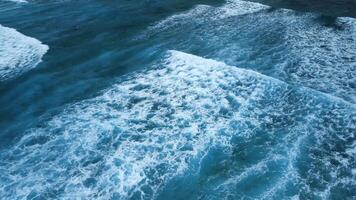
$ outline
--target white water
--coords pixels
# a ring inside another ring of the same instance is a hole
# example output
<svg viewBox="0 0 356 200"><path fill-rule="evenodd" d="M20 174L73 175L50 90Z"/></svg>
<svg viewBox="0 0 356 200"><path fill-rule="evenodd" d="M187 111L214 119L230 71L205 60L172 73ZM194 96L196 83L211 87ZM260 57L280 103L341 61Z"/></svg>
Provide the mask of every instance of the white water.
<svg viewBox="0 0 356 200"><path fill-rule="evenodd" d="M302 13L286 9L271 10L269 6L237 0L228 2L224 5L219 7L200 5L186 12L169 17L152 26L144 35L159 41L165 41L165 46L187 52L199 52L199 55L221 61L231 65L252 69L286 82L308 87L342 98L352 103L356 101L355 83L356 71L356 19L339 17L334 24L328 26L319 15L310 13ZM179 33L174 39L170 36Z"/></svg>
<svg viewBox="0 0 356 200"><path fill-rule="evenodd" d="M231 183L238 184L242 177L272 171L268 167L272 163L282 166L280 181L288 182L298 180L305 184L293 164L299 155L301 144L306 145L305 137L317 137L313 146L323 142L326 134L339 134L331 127L318 126L322 122L312 123L327 118L330 124L339 123L337 115L345 116L343 109L352 109L335 102L319 93L313 94L320 97L308 97L312 90L302 89L300 96L303 102L293 101L289 102L289 93L293 93L285 83L249 70L240 69L215 61L176 51L169 51L164 59L160 61L150 70L128 76L128 80L122 81L95 98L84 101L71 106L48 122L44 122L42 127L31 130L13 147L0 153L1 157L5 158L0 166L2 183L7 183L0 186L0 197L7 199L32 197L57 192L58 188L63 188L62 199L85 198L128 198L137 195L141 199L155 197L173 177L184 175L191 166L200 162L213 146L222 146L227 152L235 148L231 142L232 138L238 136L241 142L247 142L250 138L259 137L258 128L266 130L266 142L275 140L278 145L274 147L263 147L266 157L244 170L245 175L232 171L231 178L219 186L209 189L219 194L227 190L231 192ZM281 187L270 188L269 194L262 194L261 198L275 195L277 191L284 191L283 183L279 181ZM290 131L288 135L275 136L274 131L285 128ZM328 111L326 105L333 108L330 115L322 114L319 109ZM348 157L343 165L347 167L351 164ZM298 116L289 113L307 112ZM308 190L319 196L313 188ZM354 129L350 123L346 128ZM329 167L337 172L340 169ZM325 106L320 100L326 101Z"/></svg>
<svg viewBox="0 0 356 200"><path fill-rule="evenodd" d="M12 28L5 27L0 24L0 82L18 76L23 73L35 67L41 60L44 54L48 51L49 47L43 44L36 39L27 36L20 33Z"/></svg>
<svg viewBox="0 0 356 200"><path fill-rule="evenodd" d="M28 3L28 1L24 0L4 0L7 1L11 1L17 3Z"/></svg>

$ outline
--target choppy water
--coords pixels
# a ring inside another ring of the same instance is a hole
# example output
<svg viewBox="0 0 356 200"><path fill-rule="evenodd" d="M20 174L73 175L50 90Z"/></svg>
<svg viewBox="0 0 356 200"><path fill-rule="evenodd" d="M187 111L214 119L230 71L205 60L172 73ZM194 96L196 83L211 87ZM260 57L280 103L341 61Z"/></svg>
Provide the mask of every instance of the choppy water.
<svg viewBox="0 0 356 200"><path fill-rule="evenodd" d="M351 15L327 16L319 12L303 12L237 0L217 1L100 1L96 0L62 1L0 1L0 195L1 199L356 199L356 20Z"/></svg>

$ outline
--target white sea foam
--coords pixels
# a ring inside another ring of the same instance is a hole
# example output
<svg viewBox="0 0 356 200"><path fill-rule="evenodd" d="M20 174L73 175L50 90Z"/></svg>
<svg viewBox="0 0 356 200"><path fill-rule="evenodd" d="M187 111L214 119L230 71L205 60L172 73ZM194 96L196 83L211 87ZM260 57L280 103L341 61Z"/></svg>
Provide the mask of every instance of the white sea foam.
<svg viewBox="0 0 356 200"><path fill-rule="evenodd" d="M196 52L199 48L199 55L222 61L230 65L235 65L253 69L262 73L290 83L306 86L344 99L352 103L356 102L355 84L356 70L356 20L352 18L341 17L336 19L335 24L328 24L318 14L296 12L288 9L282 9L268 10L270 7L255 3L236 0L228 2L221 7L205 6L199 6L181 14L173 15L151 27L142 35L155 36L150 39L157 39L157 42L162 42L170 49L177 49L187 52ZM175 38L170 36L179 33Z"/></svg>
<svg viewBox="0 0 356 200"><path fill-rule="evenodd" d="M140 199L155 198L169 180L185 173L196 160L202 160L212 146L223 146L227 151L243 147L256 148L263 144L245 146L256 137L265 137L262 148L267 152L265 157L245 167L231 164L245 170L240 174L231 170L231 176L237 176L238 181L221 184L227 186L255 175L268 173L271 165L281 165L286 167L281 173L283 177L288 174L299 173L292 166L301 152L300 145L302 139L306 145L304 138L299 139L301 131L310 137L318 136L317 144L321 144L326 134L339 136L330 125L338 124L340 116L344 120L352 120L341 111L345 109L341 104L329 102L327 97L325 104L312 97L308 97L309 91L294 92L287 84L252 71L232 67L223 63L176 51L169 51L167 56L151 69L141 73L133 74L95 98L83 101L71 106L48 122L44 122L41 126L30 131L12 148L0 152L1 161L0 166L0 198L5 199L28 198L38 197L49 198L55 194L57 198L65 199L82 198L133 198ZM309 127L305 130L299 128L305 126L305 121L312 125L314 120L321 120L316 123L319 127ZM237 135L242 145L236 145L230 140ZM278 130L287 131L286 135L275 135ZM328 109L332 107L331 114L324 114L320 112ZM351 122L345 129L353 131ZM330 120L324 128L322 120ZM271 189L274 193L283 187ZM296 93L298 97L293 97L292 93ZM261 129L266 133L261 136ZM279 144L273 147L272 143Z"/></svg>
<svg viewBox="0 0 356 200"><path fill-rule="evenodd" d="M24 35L12 28L8 28L0 25L0 81L12 78L21 74L35 67L41 61L42 57L47 51L49 47L43 44L38 40Z"/></svg>
<svg viewBox="0 0 356 200"><path fill-rule="evenodd" d="M252 14L270 8L270 7L258 3L254 3L246 1L236 0L228 0L224 5L220 7L216 7L205 5L197 5L192 9L188 11L171 16L165 19L149 28L153 31L156 30L167 29L174 26L182 25L192 20L199 23L208 23L212 20L219 20L230 17L234 16L238 16Z"/></svg>
<svg viewBox="0 0 356 200"><path fill-rule="evenodd" d="M341 97L353 103L356 103L356 92L355 88L356 74L356 19L348 18L338 18L333 26L329 27L319 24L315 24L315 16L311 15L295 18L290 24L287 28L285 38L289 47L289 57L297 64L282 68L288 75L291 81L322 91ZM291 11L286 11L286 13L291 13Z"/></svg>
<svg viewBox="0 0 356 200"><path fill-rule="evenodd" d="M5 0L7 1L11 1L17 3L28 3L28 1L24 0Z"/></svg>
<svg viewBox="0 0 356 200"><path fill-rule="evenodd" d="M237 16L242 15L251 14L268 9L271 7L262 4L253 2L238 0L228 0L226 4L223 6L218 8L222 10L221 11L220 17L222 16L223 18L233 16Z"/></svg>
<svg viewBox="0 0 356 200"><path fill-rule="evenodd" d="M79 103L51 120L45 128L33 130L26 135L17 146L4 155L18 158L17 163L3 166L4 173L2 179L8 179L11 184L18 186L11 189L6 185L1 185L2 193L7 198L12 198L11 194L16 194L23 198L33 193L37 195L52 192L54 185L61 184L65 179L63 198L100 196L107 198L115 194L121 197L131 197L138 194L142 198L150 194L154 196L158 188L164 184L170 177L185 172L191 160L195 158L211 145L219 143L227 143L226 138L217 136L219 129L224 128L230 120L227 116L231 106L236 108L247 102L248 98L258 95L267 82L250 76L256 73L230 67L218 62L201 58L180 52L172 51L164 62L164 68L149 71L144 74L139 74L126 81L116 85L99 97ZM239 96L225 89L231 84L236 84L236 89L241 88ZM22 177L9 175L21 169L26 169L26 175ZM240 81L256 85L250 89L243 85L238 86ZM92 179L96 180L94 186L86 186L87 181ZM32 166L29 163L35 160L37 164Z"/></svg>

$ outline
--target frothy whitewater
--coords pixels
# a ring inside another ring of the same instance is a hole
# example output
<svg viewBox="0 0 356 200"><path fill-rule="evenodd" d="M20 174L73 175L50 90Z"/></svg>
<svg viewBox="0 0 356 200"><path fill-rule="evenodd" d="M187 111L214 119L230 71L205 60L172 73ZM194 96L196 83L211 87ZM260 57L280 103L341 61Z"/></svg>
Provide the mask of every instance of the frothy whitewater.
<svg viewBox="0 0 356 200"><path fill-rule="evenodd" d="M215 61L176 51L169 51L165 57L150 70L137 74L133 74L95 98L74 104L48 122L37 128L30 131L12 148L2 152L1 180L5 180L1 193L4 198L27 197L61 192L60 197L65 199L78 198L156 198L169 182L191 173L201 177L206 172L210 178L203 178L201 186L208 198L219 198L233 194L241 197L249 195L259 198L306 196L308 198L327 197L333 189L345 189L354 185L354 154L355 108L342 100L333 98L306 88L295 88L287 84L252 71L237 68ZM211 154L223 154L213 159L223 159L217 165L224 169L219 175L227 178L218 178L210 168L218 161L209 161ZM246 180L260 179L260 189L248 190ZM321 154L325 151L335 153ZM316 185L310 185L314 180Z"/></svg>
<svg viewBox="0 0 356 200"><path fill-rule="evenodd" d="M179 12L151 24L129 40L134 43L139 43L141 52L154 52L156 57L146 66L117 77L105 88L90 97L70 102L54 112L42 115L10 145L0 149L0 199L213 199L353 199L356 195L356 111L355 103L356 31L356 20L351 18L337 18L333 28L315 22L321 20L318 15L283 9L274 9L261 4L242 1L228 1L221 6L197 5L187 11ZM38 40L25 36L13 29L0 26L0 81L16 78L27 72L38 64L49 48ZM99 55L105 58L116 53L116 49L110 49L109 53ZM76 68L71 73L87 73L88 67L81 71Z"/></svg>
<svg viewBox="0 0 356 200"><path fill-rule="evenodd" d="M153 26L148 30L145 36L153 40L163 40L164 46L190 52L196 52L200 55L242 67L251 69L287 82L305 86L343 98L355 104L356 51L356 20L352 18L342 17L337 18L333 25L327 26L320 15L296 12L288 9L276 9L256 3L238 1L228 1L225 5L218 7L199 5L187 12L167 18ZM177 38L171 37L176 34Z"/></svg>
<svg viewBox="0 0 356 200"><path fill-rule="evenodd" d="M24 35L18 32L14 29L5 27L1 25L0 26L0 81L2 81L18 76L23 73L33 68L40 62L41 62L42 56L46 53L49 48L48 46L43 44L39 41L33 38Z"/></svg>

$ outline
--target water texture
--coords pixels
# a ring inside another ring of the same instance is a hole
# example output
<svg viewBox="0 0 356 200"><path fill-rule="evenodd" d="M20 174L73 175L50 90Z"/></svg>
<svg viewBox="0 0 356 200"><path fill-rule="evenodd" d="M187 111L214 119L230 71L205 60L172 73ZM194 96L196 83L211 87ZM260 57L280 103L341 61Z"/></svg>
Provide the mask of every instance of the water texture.
<svg viewBox="0 0 356 200"><path fill-rule="evenodd" d="M277 6L237 0L217 1L106 1L90 0L40 1L0 1L0 199L179 199L338 199L356 199L356 20L351 15L327 16L310 8L305 12Z"/></svg>

